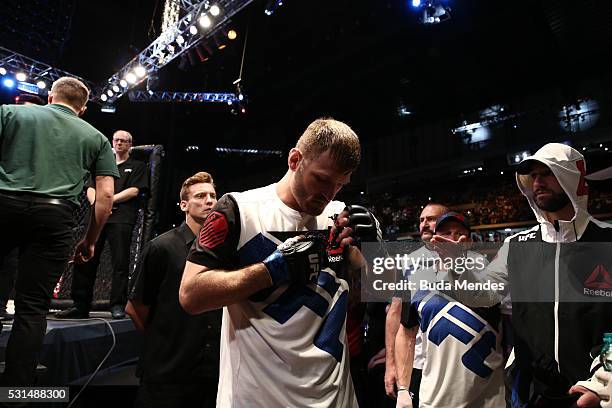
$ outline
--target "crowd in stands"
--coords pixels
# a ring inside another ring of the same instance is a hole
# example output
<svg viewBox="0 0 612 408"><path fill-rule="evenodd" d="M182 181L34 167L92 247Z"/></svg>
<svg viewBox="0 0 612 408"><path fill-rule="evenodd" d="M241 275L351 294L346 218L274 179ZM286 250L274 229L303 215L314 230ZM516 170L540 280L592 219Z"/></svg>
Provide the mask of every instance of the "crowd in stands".
<svg viewBox="0 0 612 408"><path fill-rule="evenodd" d="M511 181L505 181L492 188L479 186L464 189L459 193L447 189L447 194L439 193L434 197L424 195L396 196L385 194L376 199L369 199L368 206L378 217L386 237L402 234L418 232L418 217L425 202L434 201L442 203L454 210L465 214L468 218L471 226L478 226L491 225L491 229L495 229L494 225L500 227L504 224L525 221L536 221L526 199L518 190L515 183ZM594 215L612 213L612 192L607 192L591 189L589 196L589 211ZM438 193L445 189L437 189Z"/></svg>

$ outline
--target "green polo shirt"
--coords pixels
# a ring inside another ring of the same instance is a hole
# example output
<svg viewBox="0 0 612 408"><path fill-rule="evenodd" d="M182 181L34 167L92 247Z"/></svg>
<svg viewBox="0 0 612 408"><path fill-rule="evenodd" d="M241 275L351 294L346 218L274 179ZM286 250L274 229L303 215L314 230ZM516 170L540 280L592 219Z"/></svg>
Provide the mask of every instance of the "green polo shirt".
<svg viewBox="0 0 612 408"><path fill-rule="evenodd" d="M109 175L118 179L119 175L110 143L102 133L80 118L68 107L58 104L50 104L45 106L29 105L0 105L0 191L30 193L50 197L67 199L76 203L88 176Z"/></svg>

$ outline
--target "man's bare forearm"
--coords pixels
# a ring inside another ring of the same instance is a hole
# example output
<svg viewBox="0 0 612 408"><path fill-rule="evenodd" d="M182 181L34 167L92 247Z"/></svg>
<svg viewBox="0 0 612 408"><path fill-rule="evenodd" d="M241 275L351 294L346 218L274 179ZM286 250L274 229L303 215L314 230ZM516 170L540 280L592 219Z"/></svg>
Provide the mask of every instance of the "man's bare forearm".
<svg viewBox="0 0 612 408"><path fill-rule="evenodd" d="M402 325L400 325L396 338L395 347L395 361L397 373L397 382L398 386L409 387L410 383L414 360L414 354L415 342L417 331L417 326L408 329Z"/></svg>
<svg viewBox="0 0 612 408"><path fill-rule="evenodd" d="M187 261L179 290L179 301L184 310L191 314L196 314L230 305L246 299L253 294L272 285L270 276L264 264L258 263L235 271L212 270L200 265Z"/></svg>
<svg viewBox="0 0 612 408"><path fill-rule="evenodd" d="M136 187L130 187L126 189L125 189L114 195L113 200L114 203L117 204L128 201L138 196L140 190Z"/></svg>
<svg viewBox="0 0 612 408"><path fill-rule="evenodd" d="M395 345L396 337L400 324L401 306L402 308L401 299L393 298L386 315L385 330L386 363L388 368L395 369Z"/></svg>
<svg viewBox="0 0 612 408"><path fill-rule="evenodd" d="M110 176L96 176L96 200L93 208L91 212L88 228L85 236L85 240L90 243L95 243L97 240L103 227L111 213L113 199L114 185L114 179Z"/></svg>

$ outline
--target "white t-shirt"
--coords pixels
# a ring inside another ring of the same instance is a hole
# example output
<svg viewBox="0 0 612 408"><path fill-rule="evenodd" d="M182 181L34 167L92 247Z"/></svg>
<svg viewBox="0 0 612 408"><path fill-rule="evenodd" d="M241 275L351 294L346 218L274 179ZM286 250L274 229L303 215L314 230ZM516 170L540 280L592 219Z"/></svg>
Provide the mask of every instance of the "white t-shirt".
<svg viewBox="0 0 612 408"><path fill-rule="evenodd" d="M348 299L348 284L330 269L323 269L316 280L306 285L295 284L269 288L255 294L248 299L224 308L221 338L220 373L217 401L217 407L225 408L234 407L337 407L358 408L350 375L348 349L346 338L346 315ZM273 252L281 242L306 230L326 230L332 223L330 216L344 210L344 203L332 201L319 216L315 217L300 213L288 207L278 197L275 184L262 188L224 196L207 219L188 260L213 268L238 268L260 262Z"/></svg>

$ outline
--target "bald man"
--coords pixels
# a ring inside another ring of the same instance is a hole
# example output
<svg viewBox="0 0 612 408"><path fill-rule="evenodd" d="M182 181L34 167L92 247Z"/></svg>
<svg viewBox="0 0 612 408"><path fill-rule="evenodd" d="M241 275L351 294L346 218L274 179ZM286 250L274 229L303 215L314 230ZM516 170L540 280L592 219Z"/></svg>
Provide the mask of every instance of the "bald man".
<svg viewBox="0 0 612 408"><path fill-rule="evenodd" d="M110 246L113 270L110 300L110 309L113 319L125 318L125 308L127 301L127 290L131 240L139 206L138 201L139 194L148 188L148 173L146 164L129 156L133 141L132 136L127 130L117 130L113 136L112 143L120 178L115 181L115 193L113 199L112 213L97 243L95 253L92 260L82 265L75 266L72 285L72 297L75 307L58 313L55 317L62 318L88 318L90 312L96 274L104 244L107 238ZM95 200L95 191L91 187L88 191L88 199L92 204Z"/></svg>

